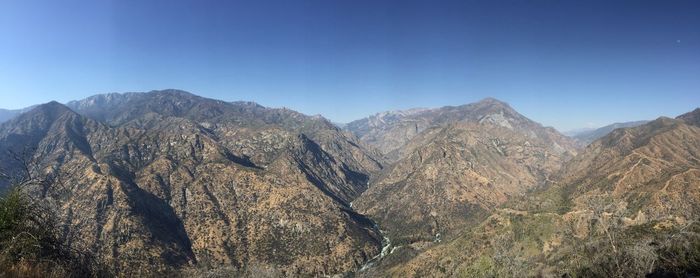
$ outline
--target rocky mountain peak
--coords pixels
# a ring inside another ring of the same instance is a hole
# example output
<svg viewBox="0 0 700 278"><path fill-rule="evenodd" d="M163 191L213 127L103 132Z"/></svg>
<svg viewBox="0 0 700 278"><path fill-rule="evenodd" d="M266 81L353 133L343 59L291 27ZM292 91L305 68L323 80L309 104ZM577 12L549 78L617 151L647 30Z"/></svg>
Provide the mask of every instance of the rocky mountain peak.
<svg viewBox="0 0 700 278"><path fill-rule="evenodd" d="M584 202L604 191L616 202L624 203L637 217L632 221L662 220L670 216L679 219L697 219L698 211L700 108L672 119L664 117L634 128L619 128L593 143L577 156L568 138L522 115L505 102L492 98L465 105L381 112L350 124L344 132L320 115L306 115L287 108L268 108L253 102L229 102L196 96L186 91L171 89L140 93L113 93L93 96L63 105L57 102L46 103L0 126L0 152L26 150L42 172L59 174L66 187L34 186L27 190L36 198L56 206L61 237L99 257L113 271L128 276L163 276L160 270L211 269L239 270L272 269L275 277L334 275L374 277L372 271L395 266L399 269L445 250L441 248L462 240L455 255L472 255L492 248L468 237L490 225L517 225L545 215L526 235L548 236L540 233L542 225L562 225L589 212ZM555 235L552 239L528 241L531 251L515 246L516 254L550 252L554 242L566 246L566 234ZM0 159L0 169L21 170L23 165ZM442 267L446 276L456 276L451 263ZM450 262L472 262L454 255ZM419 267L428 271L419 276L433 276L430 267ZM540 198L526 204L519 199ZM491 237L491 242L504 241L501 237ZM557 256L536 256L544 261ZM363 137L364 143L348 131ZM508 231L498 228L487 232Z"/></svg>
<svg viewBox="0 0 700 278"><path fill-rule="evenodd" d="M108 93L94 95L81 100L71 101L66 104L67 106L77 110L104 108L110 106L122 105L127 102L137 100L141 101L151 99L149 100L160 99L169 99L177 101L180 101L188 99L199 98L199 97L188 92L174 89L166 89L164 90L155 90L147 92Z"/></svg>
<svg viewBox="0 0 700 278"><path fill-rule="evenodd" d="M40 167L62 174L70 188L31 188L38 198L53 196L55 202L65 205L58 216L63 226L61 235L103 257L115 270L128 276L138 276L133 265L150 265L160 269L185 267L196 262L213 267L262 265L285 269L287 277L313 273L344 273L358 268L366 259L374 256L380 248L377 232L370 221L348 209L349 203L366 190L370 177L382 167L381 159L356 138L345 134L324 118L305 115L289 109L267 108L251 102L228 102L200 97L177 89L148 92L98 95L64 105L56 102L47 103L0 126L0 152L28 150L30 156L39 158ZM21 165L0 159L0 169L20 169Z"/></svg>
<svg viewBox="0 0 700 278"><path fill-rule="evenodd" d="M74 113L71 109L64 105L56 101L52 101L38 106L29 112L31 113L29 114L38 112L43 113L59 114L66 113Z"/></svg>
<svg viewBox="0 0 700 278"><path fill-rule="evenodd" d="M6 123L4 124L9 127L25 127L29 129L36 129L34 128L46 129L54 121L65 115L77 115L74 111L62 104L52 100L51 102L39 105L27 112L22 114Z"/></svg>
<svg viewBox="0 0 700 278"><path fill-rule="evenodd" d="M190 97L199 97L189 92L178 89L165 89L161 90L154 90L147 93L148 94L156 94L173 96Z"/></svg>
<svg viewBox="0 0 700 278"><path fill-rule="evenodd" d="M523 133L529 137L546 137L561 152L568 150L573 151L574 141L567 138L551 128L546 128L522 115L505 102L492 98L486 98L478 102L457 106L447 106L439 108L387 112L381 113L359 120L351 122L344 128L386 154L396 151L414 137L428 128L438 126L443 126L459 122L470 122L498 126Z"/></svg>
<svg viewBox="0 0 700 278"><path fill-rule="evenodd" d="M505 102L492 97L487 97L475 103L476 105L485 106L490 106L504 108L506 107L509 108L511 107Z"/></svg>
<svg viewBox="0 0 700 278"><path fill-rule="evenodd" d="M520 114L507 103L493 98L486 98L478 102L468 105L462 106L467 109L475 112L473 112L480 123L488 122L511 129L520 122L533 122Z"/></svg>

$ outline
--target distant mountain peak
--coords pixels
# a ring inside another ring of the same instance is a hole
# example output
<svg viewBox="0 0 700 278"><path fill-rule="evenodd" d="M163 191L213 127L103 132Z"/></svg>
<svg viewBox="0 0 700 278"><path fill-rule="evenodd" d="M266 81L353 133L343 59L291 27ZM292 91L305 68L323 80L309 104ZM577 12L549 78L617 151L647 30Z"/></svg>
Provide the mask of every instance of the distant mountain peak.
<svg viewBox="0 0 700 278"><path fill-rule="evenodd" d="M51 106L63 106L62 104L54 100L55 101L51 101L44 104L44 105Z"/></svg>
<svg viewBox="0 0 700 278"><path fill-rule="evenodd" d="M115 92L93 95L81 100L69 101L66 106L77 109L82 109L88 107L99 107L105 105L113 105L116 103L125 102L135 97L165 97L194 98L199 98L199 97L187 91L175 89L166 89L162 90L154 90L146 92L131 92L119 93Z"/></svg>
<svg viewBox="0 0 700 278"><path fill-rule="evenodd" d="M490 104L503 105L507 106L509 105L505 102L495 98L491 97L487 97L483 99L482 99L476 103L481 104Z"/></svg>
<svg viewBox="0 0 700 278"><path fill-rule="evenodd" d="M392 110L380 112L374 114L369 117L372 118L378 118L376 119L394 116L406 116L418 114L427 111L431 110L432 109L424 108L410 108L412 109L398 110Z"/></svg>
<svg viewBox="0 0 700 278"><path fill-rule="evenodd" d="M502 121L509 119L516 122L529 120L514 109L507 103L494 98L489 97L474 103L459 106L460 110L468 111L478 116L480 122L487 120L495 124L510 128ZM488 119L497 119L496 122Z"/></svg>
<svg viewBox="0 0 700 278"><path fill-rule="evenodd" d="M178 94L189 95L194 96L194 94L184 90L178 89L168 88L170 89L154 90L147 92L150 93L159 93L174 94Z"/></svg>
<svg viewBox="0 0 700 278"><path fill-rule="evenodd" d="M21 114L28 112L37 107L39 105L34 105L20 109L1 109L0 107L0 124L5 122L11 119L16 117Z"/></svg>
<svg viewBox="0 0 700 278"><path fill-rule="evenodd" d="M86 119L81 116L66 106L53 100L52 102L42 104L27 112L23 113L12 119L0 125L0 145L5 144L8 148L17 150L38 144L49 133L54 134L62 132L68 127L73 127L76 122L82 122L78 125L82 125ZM76 137L63 142L74 140Z"/></svg>
<svg viewBox="0 0 700 278"><path fill-rule="evenodd" d="M258 102L248 101L232 101L231 104L243 106L247 106L259 108L264 108L264 106L257 103Z"/></svg>
<svg viewBox="0 0 700 278"><path fill-rule="evenodd" d="M487 97L477 102L467 105L472 105L482 107L489 107L493 109L505 109L515 111L508 103L491 97Z"/></svg>
<svg viewBox="0 0 700 278"><path fill-rule="evenodd" d="M41 114L52 115L50 116L56 117L64 113L70 113L75 114L75 112L68 107L56 101L52 101L47 103L39 105L34 108L23 115L25 117L33 117L34 115Z"/></svg>
<svg viewBox="0 0 700 278"><path fill-rule="evenodd" d="M565 137L552 129L542 127L542 125L531 120L519 113L505 102L492 98L486 98L477 102L458 106L446 106L438 108L382 112L347 124L344 128L386 154L398 149L412 138L430 127L456 123L470 122L503 127L510 130L516 130L530 137L543 136L555 141L559 141L561 145L573 145L573 141Z"/></svg>
<svg viewBox="0 0 700 278"><path fill-rule="evenodd" d="M203 98L187 91L182 90L178 89L164 89L162 90L154 90L144 93L145 94L150 94L159 96L174 97L195 98Z"/></svg>
<svg viewBox="0 0 700 278"><path fill-rule="evenodd" d="M620 128L624 128L635 127L648 123L650 121L642 120L643 121L621 122L615 123L598 128L580 132L579 132L571 137L585 145L589 144L598 139L601 138L615 130Z"/></svg>

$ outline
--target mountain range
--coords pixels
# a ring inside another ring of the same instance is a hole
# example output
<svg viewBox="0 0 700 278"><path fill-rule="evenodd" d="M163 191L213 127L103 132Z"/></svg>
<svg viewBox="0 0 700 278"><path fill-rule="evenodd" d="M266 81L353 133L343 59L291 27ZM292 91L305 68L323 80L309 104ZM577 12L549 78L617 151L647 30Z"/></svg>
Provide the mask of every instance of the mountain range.
<svg viewBox="0 0 700 278"><path fill-rule="evenodd" d="M698 126L699 109L672 119L663 117L638 127L619 129L586 147L574 158L566 162L548 185L519 198L514 198L472 229L466 231L453 241L419 254L400 265L387 265L383 271L394 276L561 276L573 273L586 277L632 277L649 275L696 275L700 260L696 251L700 246L700 226L697 222L700 210L699 188L700 182L700 130Z"/></svg>
<svg viewBox="0 0 700 278"><path fill-rule="evenodd" d="M20 109L9 110L7 109L1 109L0 107L0 123L2 123L13 118L22 113L27 112L31 110L37 106L31 106L26 108Z"/></svg>
<svg viewBox="0 0 700 278"><path fill-rule="evenodd" d="M196 265L209 267L276 266L286 275L309 273L342 273L358 268L364 261L378 253L381 239L369 220L349 209L348 204L367 188L367 182L371 174L381 169L381 159L355 138L348 136L325 119L308 117L290 110L265 108L253 103L229 103L198 97L182 91L169 90L140 94L121 94L101 95L65 105L54 102L42 105L0 126L0 145L3 150L30 149L40 168L62 176L66 187L32 188L32 193L57 205L68 240L99 255L120 273L138 274ZM4 159L2 169L19 167ZM134 264L143 265L146 269L133 268Z"/></svg>
<svg viewBox="0 0 700 278"><path fill-rule="evenodd" d="M393 150L386 149L388 159L395 162L379 175L368 190L355 203L356 210L370 217L389 230L393 242L410 244L435 241L452 235L476 223L509 198L523 193L542 184L557 170L562 162L571 158L576 152L573 141L550 128L545 128L521 115L505 103L492 99L486 99L476 103L457 107L449 107L405 113L403 117L391 116L391 121L382 117L350 123L347 127L361 139L374 134L381 135L366 142L382 150L382 146L394 146ZM366 129L352 129L371 121L369 133Z"/></svg>
<svg viewBox="0 0 700 278"><path fill-rule="evenodd" d="M619 277L669 273L695 275L700 263L700 226L700 108L675 118L613 125L571 138L527 118L504 102L490 98L466 105L378 113L340 127L320 116L309 116L287 109L268 108L251 102L228 102L200 97L180 90L163 90L144 93L102 94L64 104L52 102L34 107L0 124L0 152L19 154L32 162L31 174L56 177L57 183L37 183L26 189L28 194L55 209L62 236L72 247L93 254L119 276L259 276L419 277L598 276ZM0 164L3 173L22 173L26 165L5 155ZM0 186L9 187L11 181L3 180Z"/></svg>
<svg viewBox="0 0 700 278"><path fill-rule="evenodd" d="M591 143L596 140L608 134L614 130L620 128L626 128L639 126L648 123L649 121L642 120L644 121L638 121L619 123L615 123L602 127L595 129L586 130L578 132L571 134L571 137L586 145Z"/></svg>

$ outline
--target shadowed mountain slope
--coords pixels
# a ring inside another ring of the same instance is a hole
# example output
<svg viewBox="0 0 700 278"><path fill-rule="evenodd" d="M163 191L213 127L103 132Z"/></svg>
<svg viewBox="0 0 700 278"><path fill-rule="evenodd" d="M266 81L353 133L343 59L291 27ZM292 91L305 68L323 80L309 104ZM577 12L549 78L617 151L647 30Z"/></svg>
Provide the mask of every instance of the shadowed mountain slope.
<svg viewBox="0 0 700 278"><path fill-rule="evenodd" d="M32 194L54 204L64 226L64 234L75 247L87 249L97 254L121 273L148 275L182 267L246 269L252 267L263 267L287 276L317 273L342 273L354 270L379 251L380 238L369 220L349 209L348 204L364 191L371 176L383 166L375 153L322 118L306 116L286 109L271 109L250 103L229 103L198 97L182 91L167 90L142 93L100 95L68 104L78 113L58 103L45 104L0 126L0 149L18 150L26 148L37 163L36 174L60 176L60 184L32 187ZM3 159L3 168L18 171L19 165Z"/></svg>

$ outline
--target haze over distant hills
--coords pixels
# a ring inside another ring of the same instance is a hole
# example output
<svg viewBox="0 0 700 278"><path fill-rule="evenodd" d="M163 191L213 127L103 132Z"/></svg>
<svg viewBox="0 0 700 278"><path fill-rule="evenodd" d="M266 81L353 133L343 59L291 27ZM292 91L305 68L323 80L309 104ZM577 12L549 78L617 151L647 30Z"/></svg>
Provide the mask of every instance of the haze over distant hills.
<svg viewBox="0 0 700 278"><path fill-rule="evenodd" d="M11 110L5 109L1 109L0 107L0 123L2 123L15 117L20 114L28 111L34 108L36 106L31 106L26 108L20 109Z"/></svg>
<svg viewBox="0 0 700 278"><path fill-rule="evenodd" d="M250 1L88 1L0 1L0 108L0 143L0 278L15 277L321 278L489 278L532 277L555 278L700 277L700 9L700 0L532 1L445 0L437 1Z"/></svg>
<svg viewBox="0 0 700 278"><path fill-rule="evenodd" d="M391 122L395 118L401 118L415 113L424 112L437 109L421 108L412 108L414 109L387 111L378 113L365 118L346 123L336 122L332 123L341 129L354 130L358 132L362 132L363 127L360 127L368 121L386 121ZM598 128L582 128L564 131L561 132L562 134L573 138L580 143L587 144L603 136L616 128L637 126L649 121L633 121L629 122L617 123ZM29 107L21 109L4 109L0 108L0 123L4 122L20 114L29 111L37 105L34 105ZM104 98L117 98L122 94L116 93L104 94ZM71 107L78 104L76 100L65 104ZM347 127L350 123L354 126Z"/></svg>
<svg viewBox="0 0 700 278"><path fill-rule="evenodd" d="M0 123L5 121L17 115L12 110L0 109Z"/></svg>
<svg viewBox="0 0 700 278"><path fill-rule="evenodd" d="M644 121L637 121L611 124L606 126L595 129L581 131L570 135L570 136L586 145L606 135L616 129L621 128L634 127L642 125L650 121L642 120Z"/></svg>
<svg viewBox="0 0 700 278"><path fill-rule="evenodd" d="M673 119L662 117L650 122L607 126L584 139L593 141L584 148L580 143L522 115L505 102L490 98L464 105L379 113L350 123L342 129L321 116L309 116L287 109L268 108L252 102L228 102L205 98L181 90L163 90L144 93L102 94L63 104L50 101L0 124L0 152L23 153L33 164L31 168L7 155L0 159L0 173L20 173L27 168L35 175L58 177L59 183L32 183L24 192L49 207L60 228L57 232L70 248L93 255L109 272L129 276L192 276L293 277L304 276L391 277L617 276L668 273L695 275L700 266L700 200L700 108ZM10 186L10 180L0 180L0 187Z"/></svg>

